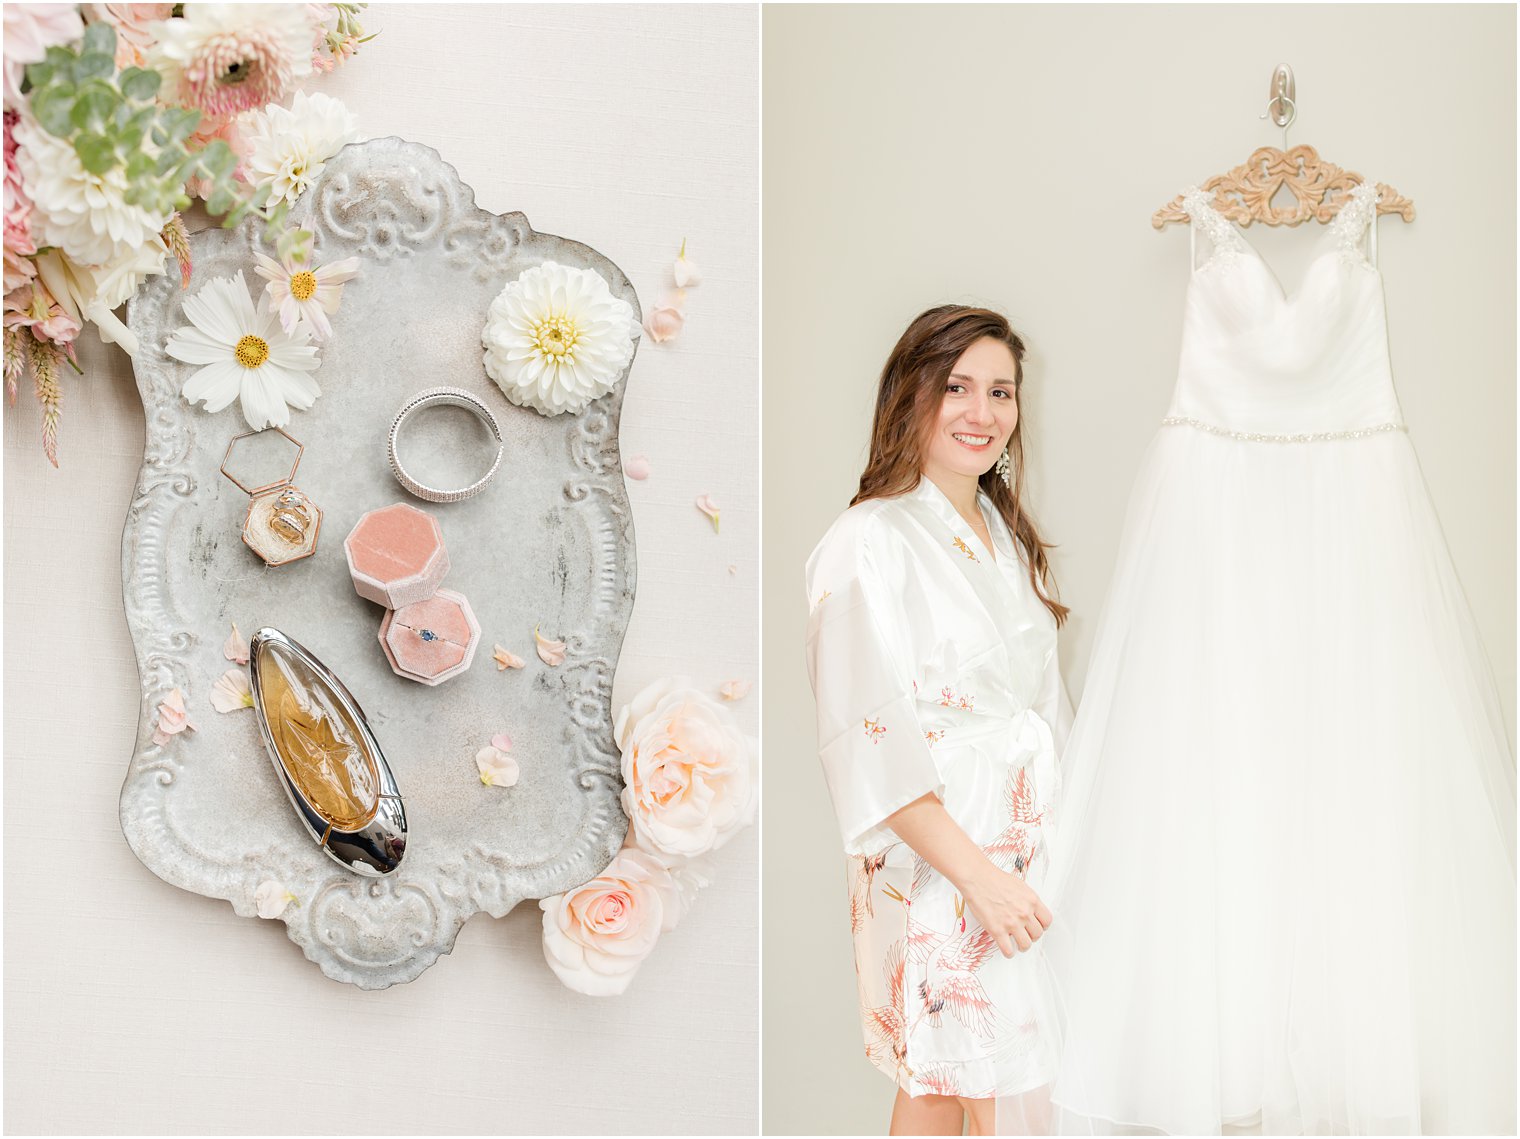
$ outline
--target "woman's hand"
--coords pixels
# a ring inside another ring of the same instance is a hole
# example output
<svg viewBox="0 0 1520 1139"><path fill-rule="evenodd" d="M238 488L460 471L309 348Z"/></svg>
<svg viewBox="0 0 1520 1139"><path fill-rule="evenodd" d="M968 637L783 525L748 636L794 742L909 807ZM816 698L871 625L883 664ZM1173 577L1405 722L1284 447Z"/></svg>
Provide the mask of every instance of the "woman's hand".
<svg viewBox="0 0 1520 1139"><path fill-rule="evenodd" d="M950 815L936 795L926 794L888 817L884 822L913 850L959 890L979 922L992 935L1005 957L1012 957L1016 948L1027 951L1052 923L1052 913L1022 879L995 866Z"/></svg>
<svg viewBox="0 0 1520 1139"><path fill-rule="evenodd" d="M1051 924L1053 919L1051 912L1022 878L1002 870L988 860L985 867L966 881L956 883L976 919L992 935L1005 957L1013 957L1015 945L1021 951L1029 950Z"/></svg>

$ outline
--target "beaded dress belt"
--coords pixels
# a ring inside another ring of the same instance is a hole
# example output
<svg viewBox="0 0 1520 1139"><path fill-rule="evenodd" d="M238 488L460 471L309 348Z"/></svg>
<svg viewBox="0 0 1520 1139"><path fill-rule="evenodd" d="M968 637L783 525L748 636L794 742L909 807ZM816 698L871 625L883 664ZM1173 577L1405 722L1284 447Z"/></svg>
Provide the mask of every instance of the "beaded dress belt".
<svg viewBox="0 0 1520 1139"><path fill-rule="evenodd" d="M1293 434L1279 434L1236 431L1201 421L1191 417L1167 416L1161 422L1162 426L1186 426L1212 434L1248 442L1291 443L1304 443L1356 439L1392 431L1407 431L1406 425L1392 421L1354 430Z"/></svg>

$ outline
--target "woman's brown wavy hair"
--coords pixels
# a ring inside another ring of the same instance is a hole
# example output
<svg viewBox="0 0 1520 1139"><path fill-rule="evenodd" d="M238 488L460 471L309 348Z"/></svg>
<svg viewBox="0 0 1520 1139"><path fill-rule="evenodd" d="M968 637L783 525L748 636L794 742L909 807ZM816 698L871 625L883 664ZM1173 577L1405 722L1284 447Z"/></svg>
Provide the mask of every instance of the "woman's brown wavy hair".
<svg viewBox="0 0 1520 1139"><path fill-rule="evenodd" d="M851 505L871 499L894 497L914 490L922 477L924 451L953 366L965 350L986 337L1007 346L1015 359L1015 396L1021 387L1025 345L1003 316L988 309L946 304L921 313L907 328L890 354L881 375L874 417L869 460ZM1044 543L1022 501L1025 484L1022 433L1024 418L1022 408L1007 448L1013 465L1011 490L993 468L982 475L978 483L997 508L1019 544L1035 592L1061 625L1070 611L1059 602Z"/></svg>

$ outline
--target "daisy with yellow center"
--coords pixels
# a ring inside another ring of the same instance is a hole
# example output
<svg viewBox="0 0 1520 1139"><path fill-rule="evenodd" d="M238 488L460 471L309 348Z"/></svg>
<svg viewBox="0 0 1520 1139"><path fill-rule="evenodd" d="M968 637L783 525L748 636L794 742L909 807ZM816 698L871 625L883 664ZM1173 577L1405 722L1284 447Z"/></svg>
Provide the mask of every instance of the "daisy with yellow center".
<svg viewBox="0 0 1520 1139"><path fill-rule="evenodd" d="M626 300L613 295L607 281L594 271L547 262L529 269L504 288L491 305L482 337L485 368L510 401L548 415L579 412L595 399L611 391L630 362L640 327L634 309Z"/></svg>
<svg viewBox="0 0 1520 1139"><path fill-rule="evenodd" d="M303 324L288 333L269 307L256 308L241 270L232 277L212 280L182 304L190 324L174 331L164 349L171 358L200 367L183 385L182 394L190 402L202 401L208 411L218 412L239 398L246 421L255 430L289 423L289 407L310 408L321 391L311 374L320 363L308 329Z"/></svg>
<svg viewBox="0 0 1520 1139"><path fill-rule="evenodd" d="M260 252L255 252L255 273L267 282L265 289L269 304L278 312L281 325L286 332L293 332L299 323L305 322L316 342L325 342L333 331L328 317L339 310L343 285L358 274L359 258L351 257L323 266L312 266L289 255L278 261Z"/></svg>

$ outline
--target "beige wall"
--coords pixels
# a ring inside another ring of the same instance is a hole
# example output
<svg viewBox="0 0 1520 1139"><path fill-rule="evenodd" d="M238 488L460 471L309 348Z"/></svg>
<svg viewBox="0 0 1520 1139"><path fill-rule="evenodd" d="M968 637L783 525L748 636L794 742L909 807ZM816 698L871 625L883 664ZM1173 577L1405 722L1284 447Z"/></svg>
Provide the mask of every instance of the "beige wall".
<svg viewBox="0 0 1520 1139"><path fill-rule="evenodd" d="M1512 6L884 7L771 6L764 11L764 524L765 528L764 1129L770 1133L884 1132L892 1087L865 1063L856 1016L841 853L817 761L803 651L802 562L829 522L846 505L863 460L875 378L890 346L912 315L938 301L982 302L1006 311L1031 344L1026 389L1037 509L1073 619L1061 639L1071 696L1079 697L1091 638L1110 574L1131 478L1168 402L1177 359L1188 240L1184 229L1151 230L1149 214L1187 185L1239 163L1258 145L1282 145L1282 133L1260 121L1273 66L1286 60L1298 75L1301 115L1288 140L1396 188L1417 203L1415 224L1382 219L1379 231L1395 378L1412 437L1495 669L1513 739L1515 704L1515 10ZM1309 235L1289 230L1251 236L1286 281L1302 274Z"/></svg>

